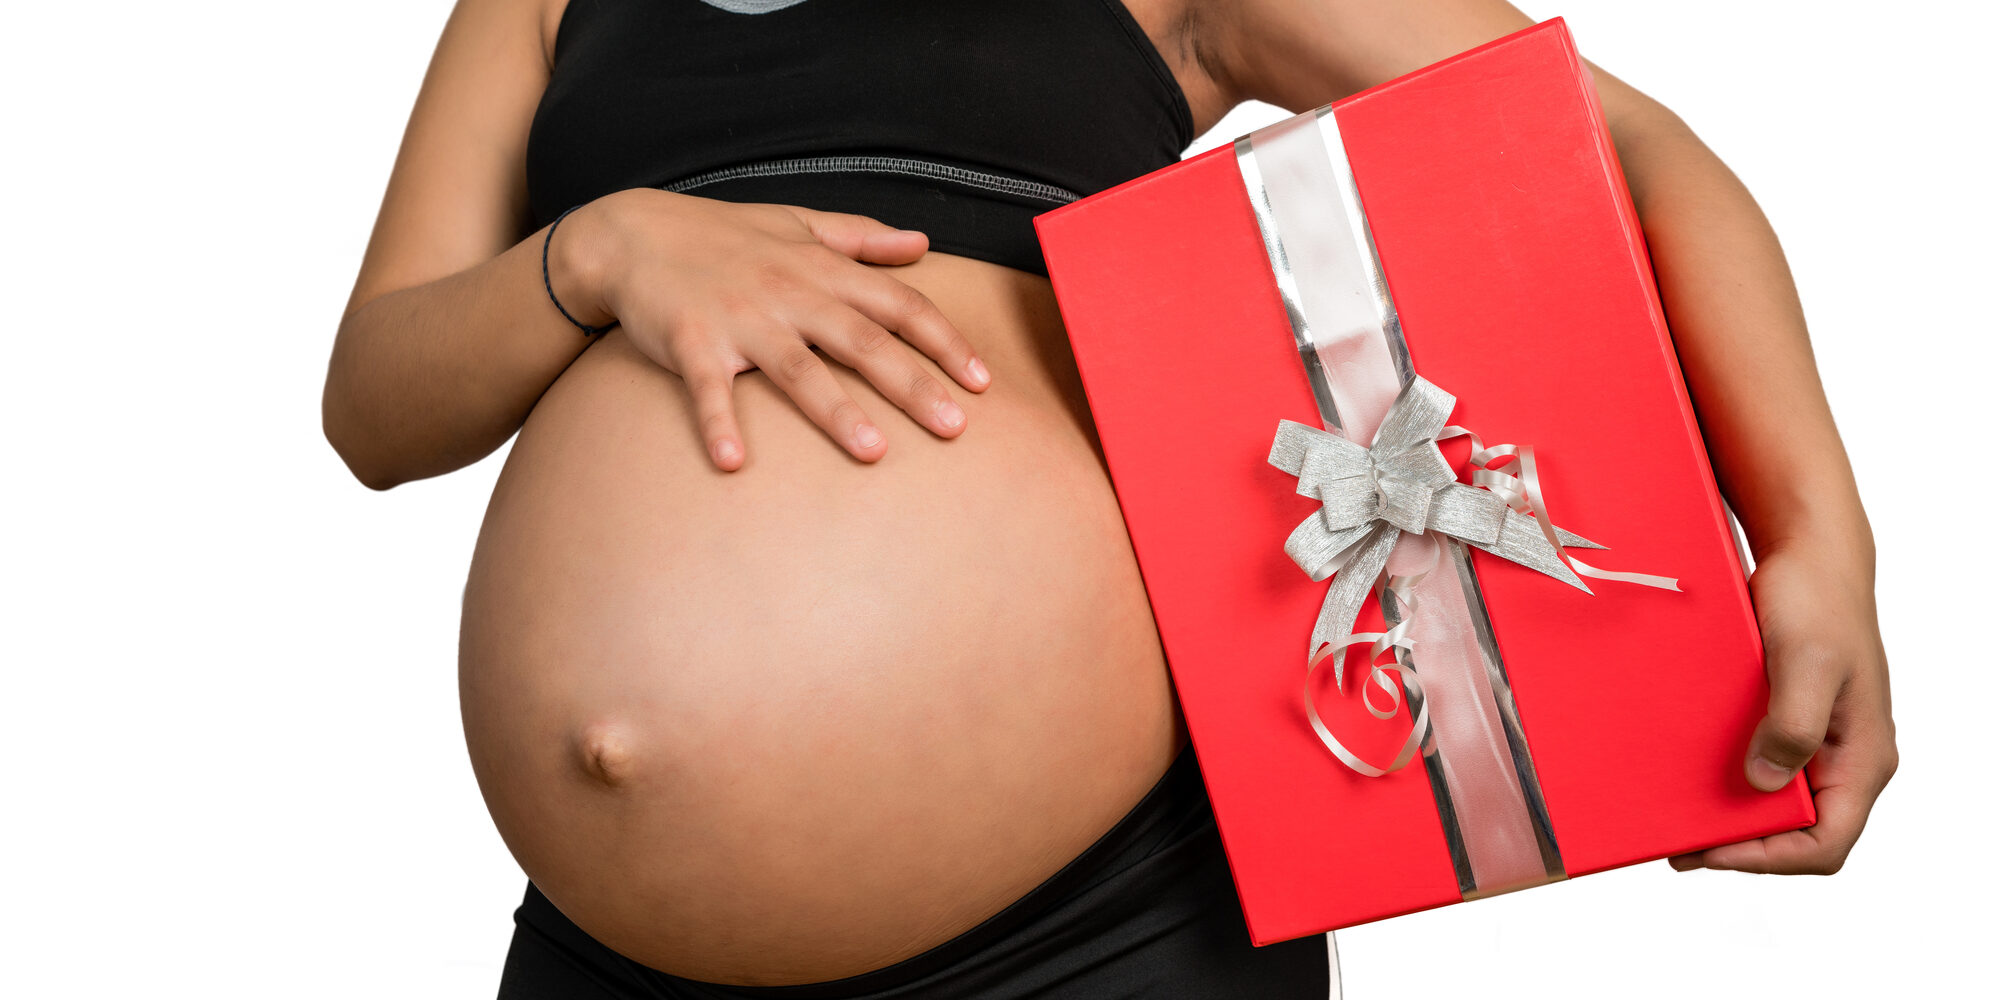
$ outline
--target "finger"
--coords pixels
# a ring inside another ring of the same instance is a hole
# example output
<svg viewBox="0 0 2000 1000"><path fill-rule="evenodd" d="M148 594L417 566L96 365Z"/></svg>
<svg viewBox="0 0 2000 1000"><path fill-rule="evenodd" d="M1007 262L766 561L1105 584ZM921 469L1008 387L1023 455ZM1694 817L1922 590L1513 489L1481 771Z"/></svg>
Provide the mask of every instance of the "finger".
<svg viewBox="0 0 2000 1000"><path fill-rule="evenodd" d="M1767 667L1772 688L1767 713L1757 726L1745 759L1745 775L1753 786L1766 792L1784 787L1822 746L1836 698L1845 676L1844 664L1822 647L1809 643L1788 642L1769 645Z"/></svg>
<svg viewBox="0 0 2000 1000"><path fill-rule="evenodd" d="M887 274L858 268L850 279L839 282L840 294L848 304L878 324L895 333L938 363L941 368L967 389L982 392L991 382L990 373L975 355L969 342L928 297L915 288Z"/></svg>
<svg viewBox="0 0 2000 1000"><path fill-rule="evenodd" d="M1775 874L1831 874L1841 868L1863 830L1872 807L1896 769L1897 758L1892 727L1873 720L1852 720L1838 712L1824 748L1808 766L1817 817L1812 827L1670 858L1673 867L1683 871L1698 867Z"/></svg>
<svg viewBox="0 0 2000 1000"><path fill-rule="evenodd" d="M1863 828L1874 797L1861 785L1847 784L1820 789L1814 797L1818 817L1814 827L1779 833L1758 839L1720 846L1674 859L1673 867L1682 870L1698 867L1766 874L1832 874L1842 869ZM1683 867L1685 858L1692 858L1696 864Z"/></svg>
<svg viewBox="0 0 2000 1000"><path fill-rule="evenodd" d="M798 216L818 241L852 259L877 264L906 264L920 258L928 248L928 237L919 231L897 229L872 218L855 214L830 212L787 206Z"/></svg>
<svg viewBox="0 0 2000 1000"><path fill-rule="evenodd" d="M933 432L946 438L958 436L966 426L966 415L944 386L918 359L909 346L880 325L861 314L836 303L830 303L811 320L814 327L807 332L823 351L867 378L883 395Z"/></svg>
<svg viewBox="0 0 2000 1000"><path fill-rule="evenodd" d="M689 367L683 376L693 400L699 429L711 461L722 471L734 471L742 466L745 454L740 433L733 412L733 374L719 363Z"/></svg>
<svg viewBox="0 0 2000 1000"><path fill-rule="evenodd" d="M838 383L821 358L803 341L787 336L750 359L818 425L851 454L863 461L875 461L885 452L886 443L878 428L869 420L865 412Z"/></svg>

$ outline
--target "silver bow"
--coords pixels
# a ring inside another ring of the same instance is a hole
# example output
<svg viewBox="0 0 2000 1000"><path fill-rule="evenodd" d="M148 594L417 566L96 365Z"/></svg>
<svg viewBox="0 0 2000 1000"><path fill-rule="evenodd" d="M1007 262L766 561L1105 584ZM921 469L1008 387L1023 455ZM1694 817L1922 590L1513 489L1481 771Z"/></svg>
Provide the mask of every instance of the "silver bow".
<svg viewBox="0 0 2000 1000"><path fill-rule="evenodd" d="M1366 641L1375 643L1370 662L1392 647L1411 648L1405 632L1414 607L1388 633L1357 635L1351 630L1366 596L1381 575L1401 533L1438 532L1590 592L1580 575L1678 590L1675 580L1651 575L1598 570L1562 553L1564 547L1604 547L1553 525L1544 513L1531 447L1500 444L1489 449L1472 432L1445 424L1456 398L1419 376L1408 382L1386 414L1371 446L1295 421L1281 420L1267 460L1298 479L1295 492L1321 501L1322 506L1302 521L1285 541L1285 551L1315 582L1335 575L1314 627L1308 650L1307 712L1324 742L1348 765L1366 774L1381 775L1406 764L1428 729L1428 712L1421 709L1402 752L1387 769L1367 765L1340 746L1321 721L1310 694L1310 671L1324 658ZM1389 707L1378 707L1363 690L1371 714L1385 719L1394 714L1403 694L1384 671L1397 671L1413 689L1420 690L1409 670L1394 662L1371 665L1370 680L1392 698ZM1467 435L1474 444L1475 485L1462 484L1438 447L1439 440ZM1387 594L1405 601L1420 573L1388 581ZM1520 474L1503 473L1488 467L1518 462ZM1343 671L1335 669L1336 688L1343 690Z"/></svg>
<svg viewBox="0 0 2000 1000"><path fill-rule="evenodd" d="M1418 375L1406 385L1386 415L1371 446L1365 447L1334 433L1289 420L1281 420L1268 459L1271 464L1299 478L1295 492L1321 501L1323 506L1300 523L1285 542L1285 552L1315 581L1337 573L1313 632L1309 654L1325 645L1343 646L1368 591L1381 572L1400 532L1438 531L1589 592L1589 588L1564 561L1556 545L1590 548L1603 547L1557 527L1553 544L1535 520L1511 508L1499 493L1460 483L1437 446L1456 398Z"/></svg>

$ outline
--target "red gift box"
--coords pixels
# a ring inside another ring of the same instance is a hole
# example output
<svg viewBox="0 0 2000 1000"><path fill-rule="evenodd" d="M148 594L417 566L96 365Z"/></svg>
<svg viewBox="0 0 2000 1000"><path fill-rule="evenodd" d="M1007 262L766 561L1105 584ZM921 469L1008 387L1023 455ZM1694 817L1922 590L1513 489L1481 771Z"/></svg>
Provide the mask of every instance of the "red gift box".
<svg viewBox="0 0 2000 1000"><path fill-rule="evenodd" d="M1747 785L1741 759L1767 698L1761 646L1738 552L1678 367L1638 223L1589 74L1557 18L1040 216L1035 222L1253 938L1258 945L1809 825L1814 811L1804 779L1773 795ZM1401 436L1437 386L1455 429L1427 428L1458 477L1473 458L1502 474L1446 487L1417 451L1394 452L1376 429L1395 400ZM1358 648L1336 650L1307 678L1343 584L1368 586ZM1361 530L1396 553L1379 577L1355 543L1336 572L1285 547L1316 532L1344 543ZM1507 532L1461 544L1435 541L1440 509L1506 506ZM1610 548L1590 563L1673 576L1680 590L1565 577L1584 538ZM1470 454L1490 440L1533 446L1535 496L1521 458ZM1412 738L1424 740L1411 766L1382 770ZM1515 561L1540 545L1541 569ZM1382 586L1400 587L1384 616ZM1471 448L1455 427L1485 436Z"/></svg>

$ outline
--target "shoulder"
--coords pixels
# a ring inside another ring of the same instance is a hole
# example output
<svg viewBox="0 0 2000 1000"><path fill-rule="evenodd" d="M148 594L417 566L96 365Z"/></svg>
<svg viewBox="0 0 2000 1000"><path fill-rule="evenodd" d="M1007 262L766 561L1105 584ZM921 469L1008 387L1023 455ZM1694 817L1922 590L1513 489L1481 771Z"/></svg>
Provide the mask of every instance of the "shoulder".
<svg viewBox="0 0 2000 1000"><path fill-rule="evenodd" d="M1194 7L1221 88L1235 101L1260 100L1296 111L1327 103L1531 24L1533 20L1505 0L1183 0Z"/></svg>
<svg viewBox="0 0 2000 1000"><path fill-rule="evenodd" d="M472 33L488 39L499 37L519 42L532 40L545 65L552 65L554 45L559 25L570 0L455 0L446 27L448 35L456 25L462 33Z"/></svg>

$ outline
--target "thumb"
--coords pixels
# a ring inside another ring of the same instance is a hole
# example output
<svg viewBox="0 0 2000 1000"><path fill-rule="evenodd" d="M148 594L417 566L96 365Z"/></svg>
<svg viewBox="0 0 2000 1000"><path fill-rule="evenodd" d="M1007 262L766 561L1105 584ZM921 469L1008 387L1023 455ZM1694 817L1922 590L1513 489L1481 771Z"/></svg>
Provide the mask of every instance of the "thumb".
<svg viewBox="0 0 2000 1000"><path fill-rule="evenodd" d="M1755 730L1745 762L1745 775L1753 786L1766 792L1783 788L1819 749L1824 741L1841 680L1839 664L1820 650L1787 644L1770 648L1767 669L1772 686L1767 713Z"/></svg>
<svg viewBox="0 0 2000 1000"><path fill-rule="evenodd" d="M821 243L858 261L881 264L901 264L913 262L924 254L928 247L927 237L921 232L897 229L870 217L856 214L831 212L794 207L793 211Z"/></svg>

